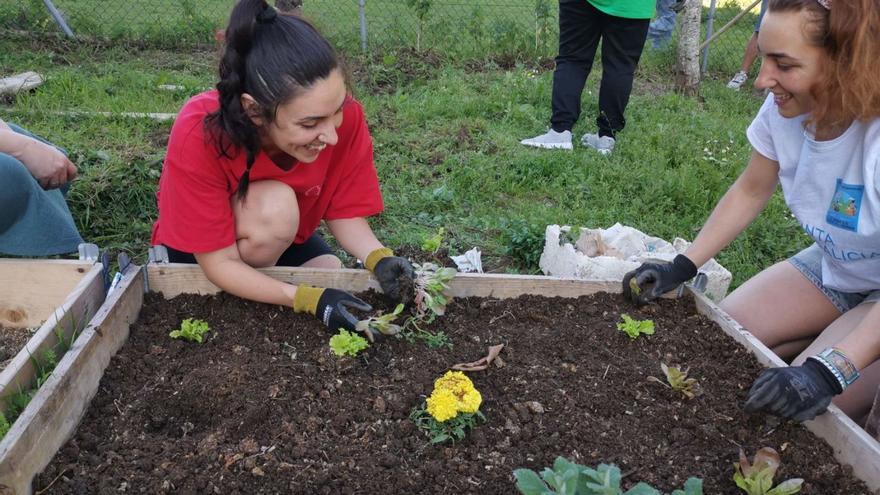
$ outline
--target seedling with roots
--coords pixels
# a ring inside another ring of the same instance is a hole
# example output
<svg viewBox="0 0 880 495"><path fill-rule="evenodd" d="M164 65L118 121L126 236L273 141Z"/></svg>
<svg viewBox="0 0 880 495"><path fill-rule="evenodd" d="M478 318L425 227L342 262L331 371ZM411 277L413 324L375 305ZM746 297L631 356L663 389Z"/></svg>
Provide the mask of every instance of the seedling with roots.
<svg viewBox="0 0 880 495"><path fill-rule="evenodd" d="M428 323L432 322L437 316L442 316L449 301L447 292L450 288L448 284L455 276L457 272L454 268L440 267L433 263L414 264L416 275L416 292L415 299L417 318Z"/></svg>
<svg viewBox="0 0 880 495"><path fill-rule="evenodd" d="M366 318L368 319L358 321L355 328L358 332L364 333L371 344L374 340L374 333L378 333L387 336L396 335L402 330L401 326L393 323L404 309L404 304L398 304L393 312L377 316Z"/></svg>

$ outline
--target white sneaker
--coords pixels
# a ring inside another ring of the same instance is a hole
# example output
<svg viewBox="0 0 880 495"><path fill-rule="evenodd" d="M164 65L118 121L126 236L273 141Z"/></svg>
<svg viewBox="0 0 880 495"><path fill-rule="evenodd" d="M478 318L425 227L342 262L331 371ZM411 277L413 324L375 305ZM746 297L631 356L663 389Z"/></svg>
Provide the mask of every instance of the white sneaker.
<svg viewBox="0 0 880 495"><path fill-rule="evenodd" d="M727 88L732 89L737 91L745 84L748 79L748 73L740 71L735 74L727 84Z"/></svg>
<svg viewBox="0 0 880 495"><path fill-rule="evenodd" d="M550 129L547 133L532 138L520 140L520 143L527 146L548 149L558 149L573 150L571 131L564 131L560 133Z"/></svg>
<svg viewBox="0 0 880 495"><path fill-rule="evenodd" d="M611 154L615 145L615 138L608 136L598 136L598 134L592 134L588 133L583 136L581 140L582 145L595 149L602 155L607 155Z"/></svg>

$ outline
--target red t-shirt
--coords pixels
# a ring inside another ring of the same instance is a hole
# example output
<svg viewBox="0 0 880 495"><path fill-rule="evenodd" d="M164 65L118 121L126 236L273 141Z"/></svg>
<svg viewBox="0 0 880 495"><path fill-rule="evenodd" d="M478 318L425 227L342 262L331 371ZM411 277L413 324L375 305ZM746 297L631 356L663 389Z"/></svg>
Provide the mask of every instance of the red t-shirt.
<svg viewBox="0 0 880 495"><path fill-rule="evenodd" d="M219 107L217 90L212 90L192 97L182 108L172 128L157 194L159 217L153 226L152 245L163 244L181 251L195 253L213 252L236 243L234 220L231 199L236 192L239 179L246 167L246 155L242 150L231 159L221 156L204 129L204 117ZM300 222L294 243L302 243L313 234L322 219L330 220L371 216L382 211L383 205L373 159L373 149L362 106L355 100L344 106L342 126L337 130L338 142L325 148L313 163L298 163L288 171L281 170L263 151L258 154L250 173L250 182L268 179L278 180L291 186L296 193L300 212Z"/></svg>

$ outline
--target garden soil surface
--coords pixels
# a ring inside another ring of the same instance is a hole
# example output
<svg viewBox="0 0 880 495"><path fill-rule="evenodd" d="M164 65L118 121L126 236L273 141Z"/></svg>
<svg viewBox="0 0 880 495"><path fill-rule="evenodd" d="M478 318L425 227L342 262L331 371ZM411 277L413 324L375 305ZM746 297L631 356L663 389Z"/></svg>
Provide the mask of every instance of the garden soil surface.
<svg viewBox="0 0 880 495"><path fill-rule="evenodd" d="M750 385L761 369L755 359L706 318L697 315L693 300L664 300L639 310L612 294L570 299L526 296L511 300L459 299L429 328L449 334L454 346L432 350L423 344L389 337L355 358L337 359L328 348L329 333L317 321L281 307L247 302L228 295L206 296L182 295L168 301L150 293L127 344L112 361L77 432L35 482L34 491L83 494L158 493L205 494L515 494L514 468L542 469L560 455L589 466L612 462L621 467L627 487L642 480L667 493L680 487L690 475L704 478L706 495L739 494L730 477L741 446L749 455L765 445L781 451L782 467L776 478L805 477L803 495L869 495L870 491L832 458L832 449L801 426L743 412L742 407ZM432 445L407 416L432 390L433 382L455 363L474 361L485 355L489 346L503 342L503 367L468 373L483 398L481 409L487 420L457 444ZM660 362L687 367L704 392L690 401L649 377L662 378ZM204 345L171 340L167 334L187 318L206 319L212 330ZM632 340L615 328L621 313L656 322L656 334Z"/></svg>
<svg viewBox="0 0 880 495"><path fill-rule="evenodd" d="M4 370L8 364L26 344L33 334L30 329L24 328L8 328L0 326L0 371Z"/></svg>

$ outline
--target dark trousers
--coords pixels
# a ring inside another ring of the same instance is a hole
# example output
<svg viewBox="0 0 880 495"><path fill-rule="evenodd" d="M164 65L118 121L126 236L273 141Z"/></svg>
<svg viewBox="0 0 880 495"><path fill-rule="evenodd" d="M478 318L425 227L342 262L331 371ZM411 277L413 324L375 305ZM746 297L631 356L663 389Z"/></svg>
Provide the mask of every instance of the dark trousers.
<svg viewBox="0 0 880 495"><path fill-rule="evenodd" d="M553 81L551 126L556 132L570 131L579 117L581 109L581 95L592 66L595 54L601 38L602 44L602 77L599 94L599 114L597 121L600 136L613 136L625 126L624 112L630 97L635 71L645 43L649 26L650 19L632 19L610 16L597 9L587 0L560 0L559 13L560 36Z"/></svg>

